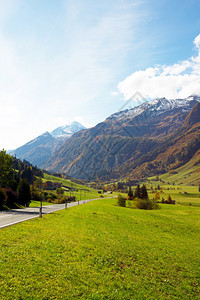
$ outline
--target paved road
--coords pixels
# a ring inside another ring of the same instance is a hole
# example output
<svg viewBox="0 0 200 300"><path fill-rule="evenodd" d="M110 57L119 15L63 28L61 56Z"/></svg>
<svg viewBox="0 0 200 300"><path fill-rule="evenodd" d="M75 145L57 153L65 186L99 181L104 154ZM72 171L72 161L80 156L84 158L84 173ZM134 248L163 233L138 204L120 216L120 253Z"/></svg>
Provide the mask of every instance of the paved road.
<svg viewBox="0 0 200 300"><path fill-rule="evenodd" d="M14 209L16 210L4 211L0 211L0 228L6 227L21 222L34 218L38 217L39 215L39 207L34 207L36 208ZM57 204L53 205L43 206L42 211L42 215L54 212L60 210L65 209L65 204ZM78 202L67 203L67 207L70 207L78 205ZM98 200L96 199L91 199L89 200L85 200L79 201L79 204L83 204L93 200Z"/></svg>

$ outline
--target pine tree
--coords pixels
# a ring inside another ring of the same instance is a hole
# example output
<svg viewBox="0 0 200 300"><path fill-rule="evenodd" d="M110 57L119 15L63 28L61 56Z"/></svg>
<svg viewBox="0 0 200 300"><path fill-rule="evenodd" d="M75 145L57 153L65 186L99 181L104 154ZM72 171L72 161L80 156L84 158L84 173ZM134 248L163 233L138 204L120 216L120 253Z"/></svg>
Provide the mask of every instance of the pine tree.
<svg viewBox="0 0 200 300"><path fill-rule="evenodd" d="M128 196L130 200L133 199L133 192L131 188L131 186L129 186Z"/></svg>
<svg viewBox="0 0 200 300"><path fill-rule="evenodd" d="M134 198L141 198L141 189L139 184L138 184L135 190L134 196L136 197Z"/></svg>
<svg viewBox="0 0 200 300"><path fill-rule="evenodd" d="M19 204L23 205L24 206L29 206L29 205L31 201L31 197L30 186L27 180L28 179L21 179L18 188L18 200Z"/></svg>
<svg viewBox="0 0 200 300"><path fill-rule="evenodd" d="M32 184L34 179L33 173L30 167L24 167L26 168L22 171L21 178L23 179L27 179L27 180L29 184Z"/></svg>
<svg viewBox="0 0 200 300"><path fill-rule="evenodd" d="M144 200L148 199L148 194L146 186L145 187L144 183L141 189L141 199L145 199Z"/></svg>
<svg viewBox="0 0 200 300"><path fill-rule="evenodd" d="M154 196L155 201L156 200L160 200L160 196L159 192L156 192Z"/></svg>

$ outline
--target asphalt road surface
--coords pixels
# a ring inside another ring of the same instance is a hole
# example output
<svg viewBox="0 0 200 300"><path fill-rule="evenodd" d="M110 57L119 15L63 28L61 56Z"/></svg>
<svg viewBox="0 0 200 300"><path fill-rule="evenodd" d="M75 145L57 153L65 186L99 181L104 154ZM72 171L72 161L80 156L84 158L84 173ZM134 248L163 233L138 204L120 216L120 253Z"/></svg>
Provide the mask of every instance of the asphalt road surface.
<svg viewBox="0 0 200 300"><path fill-rule="evenodd" d="M38 206L39 207L29 208L19 209L15 209L8 211L0 211L0 228L2 228L22 222L34 218L39 217L39 213L40 207ZM59 210L65 209L65 204L54 204L56 205L52 205L44 206L42 208L42 215L48 214ZM67 208L74 206L83 204L88 202L92 200L98 200L96 199L91 199L89 200L84 200L77 202L67 203Z"/></svg>

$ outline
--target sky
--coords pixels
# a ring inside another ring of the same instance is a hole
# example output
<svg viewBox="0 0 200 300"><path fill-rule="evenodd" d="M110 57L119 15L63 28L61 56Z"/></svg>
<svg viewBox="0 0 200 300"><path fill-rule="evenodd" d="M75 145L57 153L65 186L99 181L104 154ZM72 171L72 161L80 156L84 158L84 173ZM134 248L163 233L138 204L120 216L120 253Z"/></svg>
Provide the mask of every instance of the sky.
<svg viewBox="0 0 200 300"><path fill-rule="evenodd" d="M159 97L174 98L183 98L195 93L200 94L200 0L194 0L100 0L36 0L32 1L22 0L0 0L0 149L14 149L22 145L46 131L51 131L59 126L67 124L75 120L88 127L93 126L125 106L127 101L136 93L142 95L142 101ZM132 105L138 105L138 101L133 98Z"/></svg>

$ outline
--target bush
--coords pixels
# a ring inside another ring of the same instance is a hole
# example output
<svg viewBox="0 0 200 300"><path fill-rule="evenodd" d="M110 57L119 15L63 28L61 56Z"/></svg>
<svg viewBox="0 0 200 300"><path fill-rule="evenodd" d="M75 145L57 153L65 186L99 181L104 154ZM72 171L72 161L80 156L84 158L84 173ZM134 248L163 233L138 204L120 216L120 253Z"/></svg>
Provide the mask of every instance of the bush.
<svg viewBox="0 0 200 300"><path fill-rule="evenodd" d="M53 200L51 198L47 198L47 202L49 203L53 203Z"/></svg>
<svg viewBox="0 0 200 300"><path fill-rule="evenodd" d="M36 191L32 191L31 194L31 199L37 201L41 201L42 196L40 191L38 190L34 190Z"/></svg>
<svg viewBox="0 0 200 300"><path fill-rule="evenodd" d="M62 197L62 198L59 199L59 203L62 204L64 204L66 201L66 199Z"/></svg>
<svg viewBox="0 0 200 300"><path fill-rule="evenodd" d="M66 197L66 201L70 203L71 202L75 202L76 201L76 197L74 196L66 196L65 199Z"/></svg>
<svg viewBox="0 0 200 300"><path fill-rule="evenodd" d="M18 203L18 198L16 193L11 189L7 188L6 190L5 188L6 196L6 205L11 208L17 206L14 204Z"/></svg>
<svg viewBox="0 0 200 300"><path fill-rule="evenodd" d="M119 194L118 197L118 203L117 201L118 206L125 207L126 207L126 199Z"/></svg>
<svg viewBox="0 0 200 300"><path fill-rule="evenodd" d="M0 189L0 206L4 206L2 205L5 204L6 198L6 194L4 189Z"/></svg>
<svg viewBox="0 0 200 300"><path fill-rule="evenodd" d="M133 208L133 201L127 201L126 204L127 207L129 208Z"/></svg>
<svg viewBox="0 0 200 300"><path fill-rule="evenodd" d="M134 202L136 208L141 209L149 210L158 209L160 208L158 204L157 204L155 200L143 199L137 198Z"/></svg>

